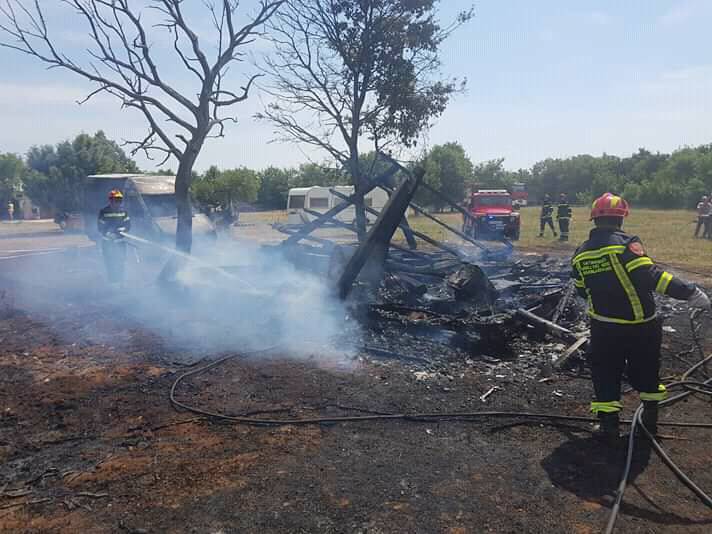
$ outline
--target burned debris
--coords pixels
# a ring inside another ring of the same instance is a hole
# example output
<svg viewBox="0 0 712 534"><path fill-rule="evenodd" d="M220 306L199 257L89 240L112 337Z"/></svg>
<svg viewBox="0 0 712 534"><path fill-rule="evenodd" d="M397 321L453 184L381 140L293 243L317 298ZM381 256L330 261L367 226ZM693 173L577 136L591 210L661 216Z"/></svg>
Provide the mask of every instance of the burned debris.
<svg viewBox="0 0 712 534"><path fill-rule="evenodd" d="M586 347L586 335L581 308L573 298L567 262L544 256L526 256L515 254L509 241L482 242L474 240L411 202L417 187L422 187L423 169L408 170L389 157L381 155L392 164L388 172L370 181L369 188L383 187L391 198L361 243L338 243L312 234L318 228L333 227L356 231L352 226L336 219L336 215L357 201L355 197L332 191L342 202L325 213L312 212L313 220L297 229L275 224L278 230L288 235L278 248L299 267L321 274L332 283L336 297L345 301L364 330L366 352L381 358L388 356L408 360L407 354L423 355L418 360L432 362L454 358L482 357L497 361L539 351L523 349L524 345L535 343L541 348L543 340L549 337L556 341L543 361L534 364L545 366L562 366ZM459 242L443 242L411 229L407 222L406 213L409 207L459 237ZM432 191L467 219L469 213L439 191ZM392 187L393 177L398 173L405 177L396 188ZM404 233L405 243L393 239L399 229ZM425 242L425 247L418 248L413 236Z"/></svg>

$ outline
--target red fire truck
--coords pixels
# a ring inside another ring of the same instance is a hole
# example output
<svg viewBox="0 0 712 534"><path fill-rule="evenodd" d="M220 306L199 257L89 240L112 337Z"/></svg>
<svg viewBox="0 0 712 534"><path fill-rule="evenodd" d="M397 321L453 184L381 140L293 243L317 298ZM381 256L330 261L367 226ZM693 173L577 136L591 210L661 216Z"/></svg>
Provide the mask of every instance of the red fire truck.
<svg viewBox="0 0 712 534"><path fill-rule="evenodd" d="M520 233L520 214L513 206L512 194L505 190L479 190L471 194L467 207L471 217L464 217L463 228L463 233L471 236L475 239L501 239L505 238L518 241Z"/></svg>
<svg viewBox="0 0 712 534"><path fill-rule="evenodd" d="M525 183L513 183L511 189L512 205L520 207L524 207L528 205L528 195L527 188Z"/></svg>

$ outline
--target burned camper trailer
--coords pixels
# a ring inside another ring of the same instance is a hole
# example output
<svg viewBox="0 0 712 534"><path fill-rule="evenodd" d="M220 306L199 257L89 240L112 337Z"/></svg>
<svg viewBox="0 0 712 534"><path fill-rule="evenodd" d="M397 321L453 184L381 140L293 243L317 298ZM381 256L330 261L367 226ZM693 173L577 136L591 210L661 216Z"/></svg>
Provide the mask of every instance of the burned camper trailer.
<svg viewBox="0 0 712 534"><path fill-rule="evenodd" d="M143 238L159 242L174 242L177 225L177 211L175 195L175 175L115 174L89 175L84 195L82 214L86 234L95 241L99 238L96 222L97 213L105 205L109 191L116 189L124 192L124 205L132 221L132 233ZM207 216L193 209L192 231L197 243L202 241L213 242L216 237L216 230Z"/></svg>

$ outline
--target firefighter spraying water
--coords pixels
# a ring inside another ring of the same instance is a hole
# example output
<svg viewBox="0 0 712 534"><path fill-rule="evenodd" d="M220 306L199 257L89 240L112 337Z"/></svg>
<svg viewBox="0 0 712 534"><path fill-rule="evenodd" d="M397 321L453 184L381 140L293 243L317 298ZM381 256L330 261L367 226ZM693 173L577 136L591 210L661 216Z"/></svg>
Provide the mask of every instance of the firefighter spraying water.
<svg viewBox="0 0 712 534"><path fill-rule="evenodd" d="M126 257L126 244L121 234L130 230L131 224L129 216L123 207L123 193L118 190L113 190L108 194L109 204L100 210L97 223L98 231L101 237L102 252L109 282L113 284L123 284L124 278L124 269Z"/></svg>

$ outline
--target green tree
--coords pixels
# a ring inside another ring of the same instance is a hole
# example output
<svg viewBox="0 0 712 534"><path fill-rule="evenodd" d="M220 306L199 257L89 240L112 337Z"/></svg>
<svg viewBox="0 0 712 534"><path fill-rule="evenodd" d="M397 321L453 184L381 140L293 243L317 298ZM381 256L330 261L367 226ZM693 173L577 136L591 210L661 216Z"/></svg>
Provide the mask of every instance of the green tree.
<svg viewBox="0 0 712 534"><path fill-rule="evenodd" d="M471 190L480 188L487 189L499 189L508 187L510 184L510 175L504 167L504 158L498 158L476 164L473 169L469 185Z"/></svg>
<svg viewBox="0 0 712 534"><path fill-rule="evenodd" d="M473 166L464 149L459 143L451 142L441 145L434 146L425 157L422 163L426 172L424 179L430 185L437 188L450 198L458 202L465 198L465 184L471 182L473 174ZM443 208L445 204L438 198L432 198L427 204L439 210Z"/></svg>
<svg viewBox="0 0 712 534"><path fill-rule="evenodd" d="M370 150L382 149L397 142L411 147L434 118L442 114L451 96L463 86L456 80L443 80L440 75L439 47L456 27L470 19L472 11L461 12L453 24L443 27L436 18L436 0L292 0L269 23L270 36L277 53L266 63L271 80L268 91L275 98L259 116L273 123L283 132L286 139L315 146L329 154L343 168L347 170L356 189L356 226L362 239L365 234L365 215L363 198L368 171L362 160L363 146L368 142Z"/></svg>
<svg viewBox="0 0 712 534"><path fill-rule="evenodd" d="M269 167L260 172L261 182L257 197L258 202L263 208L272 209L285 209L287 203L288 191L290 187L290 183L293 183L297 172L295 169L283 169L275 167Z"/></svg>
<svg viewBox="0 0 712 534"><path fill-rule="evenodd" d="M11 153L0 154L0 212L3 212L6 206L22 189L22 179L26 171L25 165L21 158Z"/></svg>
<svg viewBox="0 0 712 534"><path fill-rule="evenodd" d="M261 179L255 171L242 167L220 171L214 166L208 170L204 176L198 179L193 183L192 192L197 201L204 205L225 210L231 209L236 202L254 202L257 198Z"/></svg>
<svg viewBox="0 0 712 534"><path fill-rule="evenodd" d="M341 170L326 165L322 165L314 163L305 163L300 165L297 172L293 177L293 181L289 187L329 186L338 185L343 185L348 183L348 176Z"/></svg>
<svg viewBox="0 0 712 534"><path fill-rule="evenodd" d="M94 174L111 173L139 173L138 167L114 141L108 139L101 130L94 135L80 134L72 141L65 141L55 145L32 146L27 155L27 164L31 172L24 177L25 191L34 202L45 207L71 211L79 210L87 176Z"/></svg>

